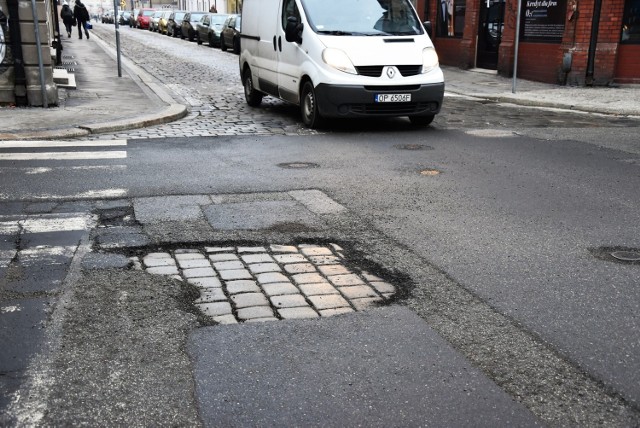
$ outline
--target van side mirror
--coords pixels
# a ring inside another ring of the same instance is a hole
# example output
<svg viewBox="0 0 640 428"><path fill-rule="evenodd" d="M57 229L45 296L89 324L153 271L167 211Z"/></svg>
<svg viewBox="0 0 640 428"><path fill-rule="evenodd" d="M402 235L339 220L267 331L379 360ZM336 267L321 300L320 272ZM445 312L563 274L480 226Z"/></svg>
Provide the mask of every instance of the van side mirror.
<svg viewBox="0 0 640 428"><path fill-rule="evenodd" d="M301 45L302 41L302 33L304 26L303 24L299 22L297 18L293 16L287 17L287 22L285 30L285 38L287 42L295 42Z"/></svg>
<svg viewBox="0 0 640 428"><path fill-rule="evenodd" d="M423 24L426 31L430 39L431 37L432 39L433 26L431 21L425 21Z"/></svg>

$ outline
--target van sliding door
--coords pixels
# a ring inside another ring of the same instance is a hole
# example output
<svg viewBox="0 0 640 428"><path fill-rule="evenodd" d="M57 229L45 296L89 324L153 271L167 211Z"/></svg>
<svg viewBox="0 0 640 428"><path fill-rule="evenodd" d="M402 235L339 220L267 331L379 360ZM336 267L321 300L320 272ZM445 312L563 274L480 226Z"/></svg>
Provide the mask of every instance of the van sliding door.
<svg viewBox="0 0 640 428"><path fill-rule="evenodd" d="M298 104L299 100L299 80L301 72L301 64L303 64L305 54L298 44L294 42L287 42L285 36L285 30L288 18L292 16L297 18L298 22L306 22L302 18L300 13L301 7L297 4L296 0L282 0L282 5L280 21L277 30L278 72L278 87L280 97L290 102Z"/></svg>

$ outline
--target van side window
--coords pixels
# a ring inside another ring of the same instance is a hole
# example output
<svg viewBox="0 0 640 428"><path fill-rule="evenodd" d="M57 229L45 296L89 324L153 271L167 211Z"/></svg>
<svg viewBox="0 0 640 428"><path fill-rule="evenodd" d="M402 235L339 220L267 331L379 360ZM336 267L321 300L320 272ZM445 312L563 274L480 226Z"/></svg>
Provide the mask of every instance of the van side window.
<svg viewBox="0 0 640 428"><path fill-rule="evenodd" d="M301 19L300 15L299 10L294 0L284 0L283 4L282 13L282 29L284 30L286 29L287 21L288 17L295 16L298 20L299 23Z"/></svg>

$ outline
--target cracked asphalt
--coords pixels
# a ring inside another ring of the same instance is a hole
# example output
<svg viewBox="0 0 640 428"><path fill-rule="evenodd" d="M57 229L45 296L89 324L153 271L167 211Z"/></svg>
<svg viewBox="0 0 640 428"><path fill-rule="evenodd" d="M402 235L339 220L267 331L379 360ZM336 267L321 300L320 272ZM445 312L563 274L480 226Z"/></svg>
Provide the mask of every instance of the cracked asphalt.
<svg viewBox="0 0 640 428"><path fill-rule="evenodd" d="M638 153L624 137L637 135L634 120L491 104L461 97L450 97L433 127L421 133L407 130L404 119L338 124L331 132L302 130L295 108L272 100L260 109L248 109L241 100L235 55L126 27L122 32L124 51L144 67L190 106L188 117L175 123L94 138L145 139L129 146L129 163L97 175L77 171L77 182L57 184L64 170L40 171L29 178L44 191L78 191L97 182L128 190L117 200L8 201L0 206L0 253L2 334L28 351L19 358L6 349L0 351L4 365L0 383L4 425L283 425L342 425L407 426L432 421L442 425L639 426L640 420L632 376L634 337L633 292L606 293L599 278L613 275L616 288L627 290L636 265L596 265L587 249L609 247L602 242L634 243L634 186ZM149 252L175 256L177 250L211 247L337 246L344 249L345 266L382 278L398 292L381 306L316 322L307 319L255 324L217 325L196 306L202 295L196 284L135 269ZM20 175L5 171L7 191L20 188ZM282 163L315 163L314 169L282 168ZM610 340L621 354L614 362L605 355ZM629 339L617 341L614 334L600 335L610 323L621 328L610 330ZM439 170L437 177L418 174L426 168ZM108 40L109 25L94 29ZM584 335L595 337L593 346L583 346ZM629 317L610 317L612 307ZM167 65L166 55L179 59Z"/></svg>

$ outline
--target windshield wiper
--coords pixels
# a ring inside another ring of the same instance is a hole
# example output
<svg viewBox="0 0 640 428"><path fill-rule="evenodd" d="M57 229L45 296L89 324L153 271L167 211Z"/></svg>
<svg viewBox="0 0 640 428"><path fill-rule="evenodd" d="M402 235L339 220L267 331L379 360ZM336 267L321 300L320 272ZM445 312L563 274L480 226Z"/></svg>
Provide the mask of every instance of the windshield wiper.
<svg viewBox="0 0 640 428"><path fill-rule="evenodd" d="M318 33L321 34L334 35L338 36L351 35L356 35L355 33L339 30L319 30Z"/></svg>

